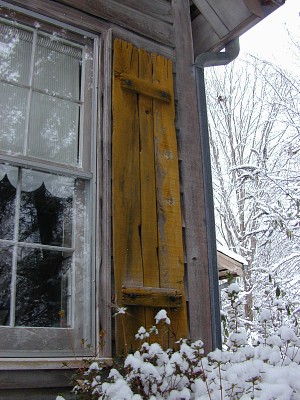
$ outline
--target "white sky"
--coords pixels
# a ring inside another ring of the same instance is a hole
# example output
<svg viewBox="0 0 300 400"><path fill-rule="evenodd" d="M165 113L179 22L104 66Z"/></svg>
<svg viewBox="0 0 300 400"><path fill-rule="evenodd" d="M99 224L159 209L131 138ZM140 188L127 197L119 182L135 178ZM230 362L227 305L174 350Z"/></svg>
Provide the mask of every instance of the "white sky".
<svg viewBox="0 0 300 400"><path fill-rule="evenodd" d="M240 38L241 54L248 53L258 56L269 61L287 66L293 64L293 55L288 46L288 36L287 29L291 32L293 37L300 39L300 0L287 0L285 4L251 29Z"/></svg>

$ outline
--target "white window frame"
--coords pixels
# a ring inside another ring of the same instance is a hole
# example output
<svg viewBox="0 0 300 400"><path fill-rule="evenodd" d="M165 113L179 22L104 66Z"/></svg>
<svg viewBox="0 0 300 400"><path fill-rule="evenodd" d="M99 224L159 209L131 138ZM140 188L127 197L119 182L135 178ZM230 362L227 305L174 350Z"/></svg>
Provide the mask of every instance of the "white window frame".
<svg viewBox="0 0 300 400"><path fill-rule="evenodd" d="M100 241L96 237L97 214L95 201L97 176L96 178L96 133L98 124L97 117L97 100L99 45L99 36L69 25L26 10L8 5L10 9L14 9L24 15L51 26L55 29L64 29L77 35L90 38L93 42L93 61L92 66L94 78L92 83L91 98L87 104L90 114L90 140L83 145L83 151L90 154L89 162L77 167L70 167L49 161L38 160L20 155L11 155L0 151L0 162L8 163L15 166L30 168L44 172L49 172L83 179L89 182L89 189L87 195L87 202L90 203L87 222L89 227L90 259L88 271L84 268L77 268L73 280L80 281L89 286L90 298L87 306L82 306L82 301L74 294L77 299L77 308L80 312L74 317L78 321L75 328L40 328L20 327L16 328L0 326L0 338L8 338L11 343L16 343L10 348L4 345L0 351L0 357L31 357L75 357L81 356L85 353L82 348L82 340L96 347L96 328L97 324L96 309L96 281L95 262L96 243ZM27 348L21 347L27 336L33 338L27 340ZM88 135L81 130L80 138ZM5 2L0 1L0 5L6 6ZM36 347L39 342L39 348Z"/></svg>

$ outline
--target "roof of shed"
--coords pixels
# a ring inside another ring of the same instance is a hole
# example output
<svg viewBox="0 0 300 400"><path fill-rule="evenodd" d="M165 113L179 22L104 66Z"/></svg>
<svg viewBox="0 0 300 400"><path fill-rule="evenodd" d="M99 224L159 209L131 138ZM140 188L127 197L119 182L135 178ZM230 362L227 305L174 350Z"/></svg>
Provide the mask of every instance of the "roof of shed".
<svg viewBox="0 0 300 400"><path fill-rule="evenodd" d="M226 279L229 274L235 277L243 275L243 266L247 265L247 261L243 257L223 246L217 244L217 257L218 269L219 279Z"/></svg>

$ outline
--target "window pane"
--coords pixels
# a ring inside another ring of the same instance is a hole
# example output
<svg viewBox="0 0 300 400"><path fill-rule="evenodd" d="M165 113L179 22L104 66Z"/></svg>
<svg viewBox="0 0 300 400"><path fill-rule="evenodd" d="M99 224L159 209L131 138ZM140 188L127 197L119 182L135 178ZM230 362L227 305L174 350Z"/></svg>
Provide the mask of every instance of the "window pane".
<svg viewBox="0 0 300 400"><path fill-rule="evenodd" d="M26 113L28 90L11 85L2 83L0 83L0 118L1 122L0 135L0 149L6 151L11 151L14 153L22 153L23 149L23 143L25 131Z"/></svg>
<svg viewBox="0 0 300 400"><path fill-rule="evenodd" d="M17 168L6 166L0 164L0 239L13 240L14 236L15 211L16 197L16 185L18 172Z"/></svg>
<svg viewBox="0 0 300 400"><path fill-rule="evenodd" d="M0 78L13 82L16 82L29 85L30 70L32 47L32 33L28 31L4 24L0 24Z"/></svg>
<svg viewBox="0 0 300 400"><path fill-rule="evenodd" d="M40 158L47 160L51 160L66 164L77 165L79 126L79 105L63 100L36 93L33 93L31 107L28 146L28 155Z"/></svg>
<svg viewBox="0 0 300 400"><path fill-rule="evenodd" d="M43 36L39 36L35 57L34 76L33 87L39 89L46 90L50 93L66 97L75 100L79 100L80 96L80 67L82 55L81 49L60 42L57 37L53 38Z"/></svg>
<svg viewBox="0 0 300 400"><path fill-rule="evenodd" d="M17 280L15 326L48 327L67 327L68 323L71 304L71 279L70 281L72 253L59 252L41 249L20 248L18 254Z"/></svg>
<svg viewBox="0 0 300 400"><path fill-rule="evenodd" d="M10 303L11 297L10 293L11 283L11 275L12 253L12 248L4 245L0 243L0 325L9 325L10 319Z"/></svg>
<svg viewBox="0 0 300 400"><path fill-rule="evenodd" d="M35 243L40 243L46 245L68 247L72 246L73 203L74 179L24 169L22 177L22 186L20 210L19 235L19 241Z"/></svg>

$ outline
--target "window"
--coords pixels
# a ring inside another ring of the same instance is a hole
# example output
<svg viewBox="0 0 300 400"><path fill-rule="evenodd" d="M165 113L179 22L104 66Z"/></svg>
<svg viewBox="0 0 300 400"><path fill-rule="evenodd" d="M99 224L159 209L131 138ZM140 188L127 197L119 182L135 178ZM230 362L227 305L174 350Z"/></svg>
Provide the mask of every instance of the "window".
<svg viewBox="0 0 300 400"><path fill-rule="evenodd" d="M0 256L0 356L13 356L72 355L78 351L82 338L92 344L94 327L93 249L92 242L94 221L93 190L95 178L93 149L95 149L94 138L95 81L94 77L97 43L94 37L27 16L15 14L13 19L6 18L3 9L0 21Z"/></svg>

